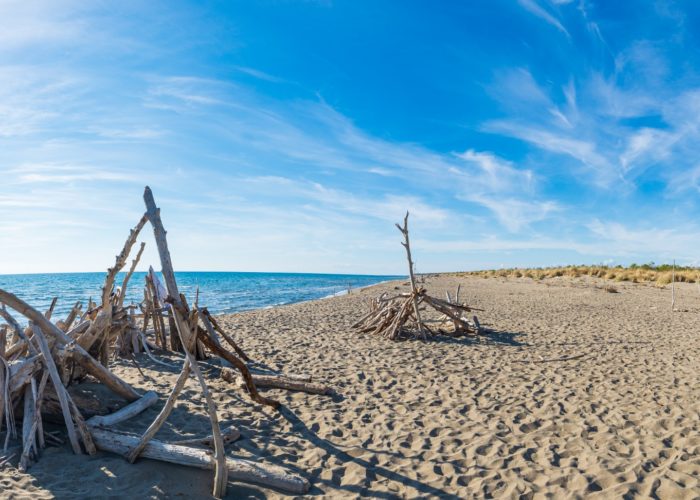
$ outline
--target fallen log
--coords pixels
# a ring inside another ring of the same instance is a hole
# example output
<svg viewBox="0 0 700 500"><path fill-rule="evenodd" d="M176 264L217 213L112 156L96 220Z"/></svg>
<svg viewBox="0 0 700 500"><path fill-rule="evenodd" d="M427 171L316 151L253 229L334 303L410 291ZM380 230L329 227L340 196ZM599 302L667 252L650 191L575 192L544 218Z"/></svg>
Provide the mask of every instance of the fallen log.
<svg viewBox="0 0 700 500"><path fill-rule="evenodd" d="M251 374L252 380L256 387L275 388L325 395L333 394L333 390L327 386L319 383L307 382L287 377L283 375L269 375ZM242 387L247 387L246 382L237 373L230 369L223 369L220 376L225 380L232 383L237 383Z"/></svg>
<svg viewBox="0 0 700 500"><path fill-rule="evenodd" d="M293 494L303 494L309 491L309 482L304 478L277 466L265 465L242 459L225 458L228 480L255 484ZM201 449L174 444L170 444L151 439L141 453L140 457L186 466L209 470L214 470L216 461L208 451ZM122 455L126 454L138 444L140 436L101 427L93 426L91 432L95 443L98 449Z"/></svg>

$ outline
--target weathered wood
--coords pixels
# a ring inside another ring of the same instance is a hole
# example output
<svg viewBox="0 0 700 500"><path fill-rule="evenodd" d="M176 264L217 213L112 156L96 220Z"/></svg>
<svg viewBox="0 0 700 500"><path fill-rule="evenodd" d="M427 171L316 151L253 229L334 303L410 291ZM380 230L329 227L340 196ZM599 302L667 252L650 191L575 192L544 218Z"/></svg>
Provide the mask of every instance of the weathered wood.
<svg viewBox="0 0 700 500"><path fill-rule="evenodd" d="M90 426L112 426L131 418L137 415L149 407L155 404L158 400L158 396L156 392L152 391L148 391L140 398L114 413L104 416L94 416L87 420L87 424Z"/></svg>
<svg viewBox="0 0 700 500"><path fill-rule="evenodd" d="M23 448L18 467L20 471L26 471L28 467L31 454L32 446L36 449L34 441L38 433L41 446L43 448L43 431L41 423L41 407L43 398L43 394L49 376L48 372L44 372L36 394L32 393L34 405L31 411L31 425L27 434L32 438L27 440L23 430ZM25 391L25 411L27 411L27 396ZM26 412L23 421L26 422L27 418Z"/></svg>
<svg viewBox="0 0 700 500"><path fill-rule="evenodd" d="M303 494L309 491L309 482L304 478L278 467L254 462L248 460L227 458L225 462L227 479L260 485L293 494ZM174 444L170 444L155 440L151 440L144 449L142 455L145 458L167 462L185 466L211 470L217 466L215 460L208 451L201 449ZM95 426L92 431L96 446L102 450L123 455L129 452L139 442L139 436Z"/></svg>
<svg viewBox="0 0 700 500"><path fill-rule="evenodd" d="M168 444L174 444L183 446L190 445L203 445L213 449L214 445L214 439L212 434L205 437L187 439L175 441L169 441ZM229 427L222 430L222 437L226 445L237 440L241 437L241 433L234 427Z"/></svg>
<svg viewBox="0 0 700 500"><path fill-rule="evenodd" d="M58 297L54 297L51 303L49 308L44 314L47 320L50 320L52 316L54 310L58 299Z"/></svg>
<svg viewBox="0 0 700 500"><path fill-rule="evenodd" d="M3 300L1 295L0 297L0 303L2 303L2 307L0 307L0 316L13 328L14 335L10 343L19 344L21 340L24 342L20 347L21 348L28 347L33 356L38 353L37 352L33 345L28 340L23 329L12 315L6 308L5 305L12 307L12 305Z"/></svg>
<svg viewBox="0 0 700 500"><path fill-rule="evenodd" d="M136 256L133 260L130 268L122 283L121 290L119 298L118 306L123 307L125 297L128 283L135 270L136 266L137 266L145 247L145 242L142 242Z"/></svg>
<svg viewBox="0 0 700 500"><path fill-rule="evenodd" d="M252 374L252 381L256 387L278 388L283 389L325 395L329 395L333 393L332 389L325 385L319 383L299 381L280 375L266 375ZM230 369L224 369L221 373L221 377L228 382L238 383L243 387L247 387L246 382L237 374Z"/></svg>
<svg viewBox="0 0 700 500"><path fill-rule="evenodd" d="M179 339L184 348L186 358L200 385L207 404L207 409L212 427L212 433L216 442L215 449L215 462L216 460L213 495L220 499L226 492L225 452L218 422L215 404L210 394L205 380L191 352L196 343L197 337L197 321L189 322L185 316L186 306L179 293L166 238L166 232L163 225L150 188L146 186L144 193L144 201L146 205L146 215L152 226L161 262L162 271L171 303L171 309L174 318ZM191 337L194 341L190 342ZM171 338L173 333L171 329Z"/></svg>
<svg viewBox="0 0 700 500"><path fill-rule="evenodd" d="M105 367L98 362L80 346L73 343L71 338L48 320L36 310L14 295L0 288L0 301L6 304L38 325L42 331L53 336L60 344L67 345L66 349L70 351L79 363L92 375L112 390L129 401L137 400L141 396L128 384L113 374Z"/></svg>
<svg viewBox="0 0 700 500"><path fill-rule="evenodd" d="M132 463L137 459L148 443L155 435L165 422L173 409L178 397L185 385L190 373L190 363L189 358L185 358L182 369L165 404L157 416L147 429L135 443L132 449L130 449L126 455L127 460Z"/></svg>
<svg viewBox="0 0 700 500"><path fill-rule="evenodd" d="M240 372L250 396L255 402L277 408L281 405L278 401L265 397L259 394L252 376L246 364L228 351L217 345L209 336L205 330L198 330L199 337L206 346L216 355L231 363ZM203 319L207 318L203 315Z"/></svg>
<svg viewBox="0 0 700 500"><path fill-rule="evenodd" d="M41 357L42 356L39 355L23 359L8 363L9 371L8 391L10 395L14 394L28 384L33 374L38 370Z"/></svg>
<svg viewBox="0 0 700 500"><path fill-rule="evenodd" d="M220 326L216 320L210 313L206 307L201 309L203 315L211 324L214 330L220 333L226 342L233 348L236 353L243 361L247 362L251 361L244 351L238 346L231 336ZM215 333L213 338L217 338L216 337ZM218 338L217 343L218 345Z"/></svg>
<svg viewBox="0 0 700 500"><path fill-rule="evenodd" d="M408 226L408 222L409 212L407 210L402 228L397 222L396 226L403 235L405 241L401 243L406 250L409 270L409 274L412 292L412 298L417 325L420 334L424 340L426 338L418 306L417 297L418 292L414 275L414 265L412 259L410 245Z"/></svg>
<svg viewBox="0 0 700 500"><path fill-rule="evenodd" d="M145 213L136 225L131 231L120 254L116 256L114 267L109 268L106 276L102 291L102 307L107 310L111 315L111 304L110 299L114 286L114 282L117 274L125 265L132 247L135 243L139 233L147 221Z"/></svg>
<svg viewBox="0 0 700 500"><path fill-rule="evenodd" d="M26 454L31 455L32 449L36 451L35 434L36 428L34 427L35 413L35 403L32 391L31 384L26 384L24 392L24 399L22 429L22 439L23 449L28 450Z"/></svg>
<svg viewBox="0 0 700 500"><path fill-rule="evenodd" d="M161 263L161 269L169 297L176 307L182 308L180 296L168 247L166 237L167 232L165 230L160 217L160 209L156 207L155 201L150 187L146 186L144 193L144 200L146 207L146 216L152 225Z"/></svg>
<svg viewBox="0 0 700 500"><path fill-rule="evenodd" d="M33 335L39 346L45 364L58 398L64 418L69 439L71 443L74 453L78 454L82 453L77 437L73 421L71 415L71 409L68 400L67 392L62 382L44 334L38 326L32 325Z"/></svg>
<svg viewBox="0 0 700 500"><path fill-rule="evenodd" d="M70 329L78 314L82 306L81 302L77 301L71 309L65 320L64 320L56 325L63 331L66 332Z"/></svg>

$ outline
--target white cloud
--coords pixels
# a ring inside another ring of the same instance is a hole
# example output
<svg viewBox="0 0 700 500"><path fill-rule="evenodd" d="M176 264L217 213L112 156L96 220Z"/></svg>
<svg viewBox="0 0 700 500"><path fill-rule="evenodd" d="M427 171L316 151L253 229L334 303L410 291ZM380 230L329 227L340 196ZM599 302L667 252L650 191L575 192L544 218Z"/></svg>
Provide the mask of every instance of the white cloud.
<svg viewBox="0 0 700 500"><path fill-rule="evenodd" d="M518 3L524 8L536 16L544 20L551 25L555 27L569 38L569 34L568 32L557 18L549 12L534 0L518 0Z"/></svg>

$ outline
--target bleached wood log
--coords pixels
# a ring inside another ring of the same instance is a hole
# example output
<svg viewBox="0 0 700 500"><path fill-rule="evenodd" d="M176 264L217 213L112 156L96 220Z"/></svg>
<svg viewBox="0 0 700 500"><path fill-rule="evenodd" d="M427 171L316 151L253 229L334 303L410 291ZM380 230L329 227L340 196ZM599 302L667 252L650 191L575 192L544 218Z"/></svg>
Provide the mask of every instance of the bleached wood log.
<svg viewBox="0 0 700 500"><path fill-rule="evenodd" d="M144 201L146 205L146 216L152 225L161 263L161 272L165 281L166 286L169 297L175 306L182 308L182 304L169 251L166 238L167 233L164 228L160 216L160 210L156 205L151 189L147 186L144 192Z"/></svg>
<svg viewBox="0 0 700 500"><path fill-rule="evenodd" d="M44 359L43 359L57 395L65 422L68 435L74 453L78 454L82 453L77 437L73 421L71 415L71 409L68 400L67 392L62 382L44 334L38 326L32 325L33 334L38 344Z"/></svg>
<svg viewBox="0 0 700 500"><path fill-rule="evenodd" d="M78 362L92 375L112 390L129 401L137 399L141 396L128 384L113 374L105 367L98 362L81 347L72 342L72 339L54 325L36 310L14 295L0 288L0 302L3 302L38 325L43 331L51 335L61 344L66 345L66 350L70 351Z"/></svg>
<svg viewBox="0 0 700 500"><path fill-rule="evenodd" d="M82 334L90 327L92 321L88 319L80 322L74 327L70 329L66 332L66 336L72 339L79 337Z"/></svg>
<svg viewBox="0 0 700 500"><path fill-rule="evenodd" d="M152 391L148 391L140 398L114 413L104 416L94 416L87 420L87 424L90 426L112 426L129 419L137 415L154 404L158 401L158 396L156 392Z"/></svg>
<svg viewBox="0 0 700 500"><path fill-rule="evenodd" d="M39 387L33 396L34 406L31 411L33 413L32 417L32 423L28 432L29 436L31 436L31 440L24 440L23 450L20 459L18 467L20 471L26 471L28 467L33 443L38 434L42 449L44 445L43 436L43 429L41 423L41 408L43 395L49 375L48 372L44 372ZM25 392L25 412L27 403L26 399L27 397ZM25 438L24 429L23 430L23 439ZM23 420L26 422L26 414ZM34 443L35 451L36 447Z"/></svg>
<svg viewBox="0 0 700 500"><path fill-rule="evenodd" d="M309 484L307 480L280 467L265 465L246 460L227 458L225 462L226 467L225 474L230 480L261 485L294 494L303 494L308 492ZM215 468L215 461L211 454L205 450L173 444L169 444L155 440L151 440L143 451L142 457L180 465L210 470ZM95 426L92 431L96 446L102 450L123 455L135 446L139 440L139 436Z"/></svg>
<svg viewBox="0 0 700 500"><path fill-rule="evenodd" d="M319 383L309 382L305 382L288 378L282 375L266 375L252 374L252 379L256 387L278 388L283 389L325 395L330 395L333 391L327 386ZM246 387L246 383L239 374L230 369L224 369L221 373L221 377L228 382L237 383L243 387Z"/></svg>
<svg viewBox="0 0 700 500"><path fill-rule="evenodd" d="M32 376L38 369L41 358L40 354L35 356L8 363L9 369L9 381L8 390L11 395L17 392L30 382Z"/></svg>
<svg viewBox="0 0 700 500"><path fill-rule="evenodd" d="M36 430L33 426L35 418L35 403L31 386L31 384L26 384L24 392L23 412L22 431L22 439L23 449L27 449L30 455L33 448L36 452L35 435Z"/></svg>

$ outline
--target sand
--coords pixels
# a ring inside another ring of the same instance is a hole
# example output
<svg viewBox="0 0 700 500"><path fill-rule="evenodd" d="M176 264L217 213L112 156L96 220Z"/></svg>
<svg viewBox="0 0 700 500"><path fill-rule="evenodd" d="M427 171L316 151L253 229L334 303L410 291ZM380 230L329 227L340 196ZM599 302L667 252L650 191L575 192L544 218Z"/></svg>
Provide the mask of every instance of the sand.
<svg viewBox="0 0 700 500"><path fill-rule="evenodd" d="M334 498L371 497L621 498L625 497L700 498L700 290L693 285L677 286L677 312L670 311L670 290L639 284L615 284L620 293L606 293L603 282L590 279L494 279L441 277L428 278L426 286L436 297L462 283L462 296L472 305L486 310L478 316L491 333L479 339L442 339L426 343L415 341L396 343L353 332L349 327L364 309L367 297L403 284L389 283L335 298L227 316L224 321L252 358L265 361L270 367L294 373L307 373L336 387L338 396L328 397L275 390L263 390L285 403L281 413L255 405L238 389L217 378L217 366L207 367L223 425L236 425L245 437L229 447L229 454L278 464L306 475L312 483L310 495ZM119 456L77 457L66 448L49 448L27 475L10 468L0 471L0 487L8 497L208 497L212 474L145 460L131 466ZM203 402L193 381L188 384L182 401L157 437L167 440L209 433ZM167 393L179 369L165 372L142 356L145 380L125 361L112 368L140 388ZM275 498L285 495L268 489L229 482L228 497ZM122 428L141 431L157 412L158 405Z"/></svg>

